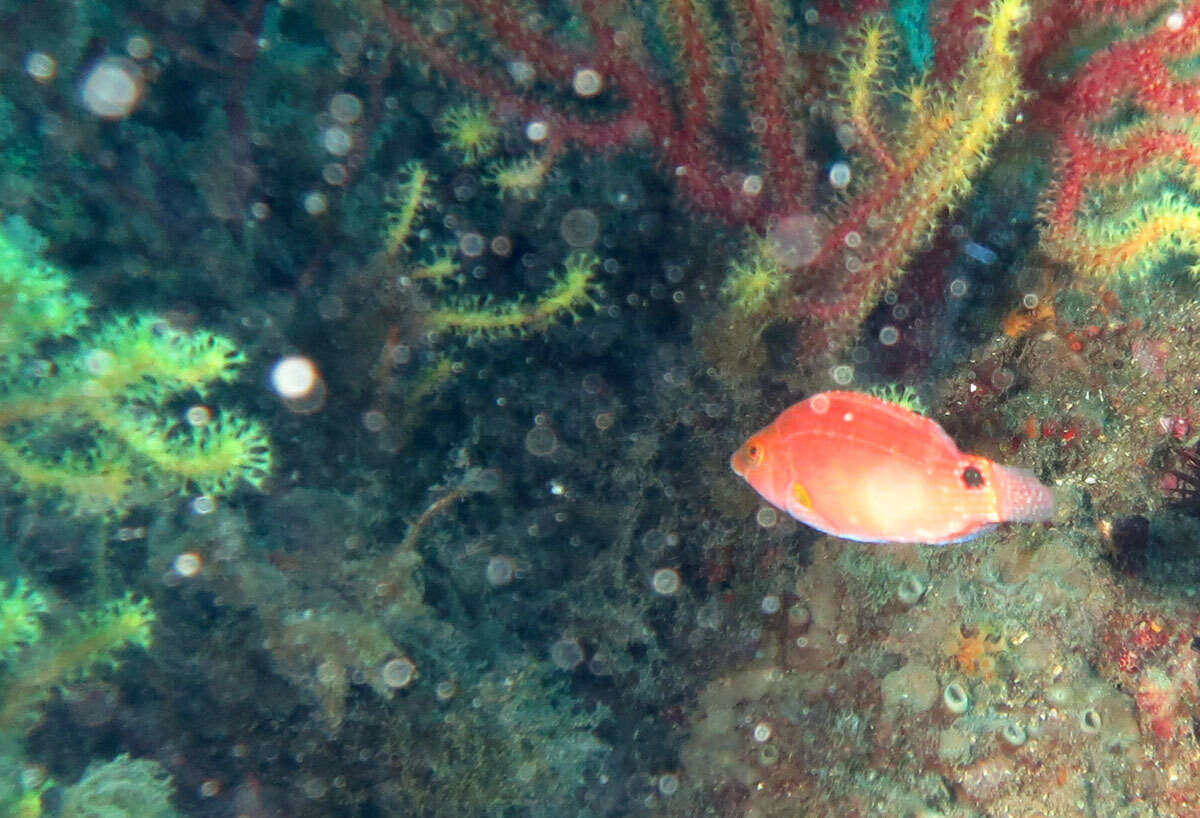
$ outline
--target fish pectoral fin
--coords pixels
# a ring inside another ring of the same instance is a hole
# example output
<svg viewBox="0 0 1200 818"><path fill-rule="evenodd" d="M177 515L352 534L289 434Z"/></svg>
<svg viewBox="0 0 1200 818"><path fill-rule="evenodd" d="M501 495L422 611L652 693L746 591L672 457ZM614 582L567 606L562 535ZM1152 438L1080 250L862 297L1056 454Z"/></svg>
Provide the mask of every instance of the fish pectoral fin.
<svg viewBox="0 0 1200 818"><path fill-rule="evenodd" d="M798 505L806 510L812 509L812 502L811 497L802 483L796 481L791 484L789 492L792 500Z"/></svg>

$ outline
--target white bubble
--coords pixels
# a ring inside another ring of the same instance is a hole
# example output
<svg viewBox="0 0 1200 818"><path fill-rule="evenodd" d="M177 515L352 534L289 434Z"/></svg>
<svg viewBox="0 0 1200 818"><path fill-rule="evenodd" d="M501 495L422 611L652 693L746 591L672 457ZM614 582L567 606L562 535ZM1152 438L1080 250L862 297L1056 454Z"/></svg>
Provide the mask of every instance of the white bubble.
<svg viewBox="0 0 1200 818"><path fill-rule="evenodd" d="M305 194L302 200L302 206L307 213L314 216L323 214L327 211L328 204L326 196L318 190Z"/></svg>
<svg viewBox="0 0 1200 818"><path fill-rule="evenodd" d="M764 528L772 528L778 523L778 513L776 509L770 506L766 506L759 509L756 515L756 520L757 524Z"/></svg>
<svg viewBox="0 0 1200 818"><path fill-rule="evenodd" d="M57 71L57 64L55 59L44 52L36 51L31 53L26 57L25 68L26 72L35 80L39 82L47 82L53 79Z"/></svg>
<svg viewBox="0 0 1200 818"><path fill-rule="evenodd" d="M527 124L525 131L527 138L533 142L540 142L545 140L549 135L549 127L547 123L538 119Z"/></svg>
<svg viewBox="0 0 1200 818"><path fill-rule="evenodd" d="M344 124L352 124L360 118L363 108L362 103L357 96L349 93L339 93L334 95L330 101L329 108L330 115L338 122Z"/></svg>
<svg viewBox="0 0 1200 818"><path fill-rule="evenodd" d="M518 84L526 84L533 81L536 74L535 68L530 62L522 60L512 60L507 65L507 69L511 78Z"/></svg>
<svg viewBox="0 0 1200 818"><path fill-rule="evenodd" d="M134 62L122 57L106 57L96 63L85 78L81 88L81 98L85 107L95 115L107 119L121 119L132 113L138 105L144 92L142 72Z"/></svg>
<svg viewBox="0 0 1200 818"><path fill-rule="evenodd" d="M195 405L188 408L185 412L184 417L189 426L196 427L202 427L207 425L212 419L212 412L208 407L201 405Z"/></svg>
<svg viewBox="0 0 1200 818"><path fill-rule="evenodd" d="M1175 10L1168 14L1164 21L1165 27L1170 31L1175 32L1179 31L1183 28L1185 21L1184 15L1180 10Z"/></svg>
<svg viewBox="0 0 1200 818"><path fill-rule="evenodd" d="M576 70L572 79L572 86L576 94L582 97L587 98L595 96L603 90L603 76L593 68L581 68Z"/></svg>
<svg viewBox="0 0 1200 818"><path fill-rule="evenodd" d="M851 180L851 170L847 162L836 162L830 167L829 174L829 181L834 188L843 189L848 186Z"/></svg>
<svg viewBox="0 0 1200 818"><path fill-rule="evenodd" d="M498 587L510 584L516 575L516 563L512 558L505 555L495 555L489 559L485 572L486 580L493 586Z"/></svg>
<svg viewBox="0 0 1200 818"><path fill-rule="evenodd" d="M416 667L412 660L406 657L398 657L386 662L381 671L381 678L386 686L393 689L403 688L411 684L416 675Z"/></svg>
<svg viewBox="0 0 1200 818"><path fill-rule="evenodd" d="M675 594L678 590L680 586L680 577L677 571L671 568L662 568L655 571L652 577L651 583L654 591L659 594L667 596Z"/></svg>
<svg viewBox="0 0 1200 818"><path fill-rule="evenodd" d="M850 365L842 364L833 367L831 371L831 376L835 383L841 386L848 385L853 379L854 370Z"/></svg>
<svg viewBox="0 0 1200 818"><path fill-rule="evenodd" d="M192 499L190 505L192 513L201 516L207 515L215 511L216 505L215 499L208 495L200 495Z"/></svg>
<svg viewBox="0 0 1200 818"><path fill-rule="evenodd" d="M742 184L742 193L749 196L755 196L761 193L763 188L763 180L761 176L756 174L752 174L746 176Z"/></svg>
<svg viewBox="0 0 1200 818"><path fill-rule="evenodd" d="M270 378L273 389L284 399L298 399L309 395L320 381L320 376L315 363L306 357L295 355L280 359L271 370Z"/></svg>
<svg viewBox="0 0 1200 818"><path fill-rule="evenodd" d="M890 346L894 345L898 342L900 335L899 331L894 325L885 325L880 329L879 336L880 343L886 346Z"/></svg>
<svg viewBox="0 0 1200 818"><path fill-rule="evenodd" d="M761 609L764 614L772 615L781 611L782 605L780 597L774 594L770 594L763 597L760 604Z"/></svg>
<svg viewBox="0 0 1200 818"><path fill-rule="evenodd" d="M138 60L143 60L149 58L153 52L153 46L149 39L141 35L132 35L126 42L126 53L132 58Z"/></svg>
<svg viewBox="0 0 1200 818"><path fill-rule="evenodd" d="M173 562L172 566L174 571L178 576L188 578L194 577L199 573L202 566L202 561L199 555L194 552L185 552L178 555Z"/></svg>
<svg viewBox="0 0 1200 818"><path fill-rule="evenodd" d="M344 156L348 154L353 146L353 142L350 132L345 128L339 125L326 128L322 133L321 142L324 149L329 153L335 156Z"/></svg>
<svg viewBox="0 0 1200 818"><path fill-rule="evenodd" d="M459 249L462 254L469 258L476 258L482 254L487 245L482 235L472 232L462 234L459 240Z"/></svg>
<svg viewBox="0 0 1200 818"><path fill-rule="evenodd" d="M760 743L768 741L771 737L773 732L771 725L764 721L755 725L753 732L753 736L754 740Z"/></svg>

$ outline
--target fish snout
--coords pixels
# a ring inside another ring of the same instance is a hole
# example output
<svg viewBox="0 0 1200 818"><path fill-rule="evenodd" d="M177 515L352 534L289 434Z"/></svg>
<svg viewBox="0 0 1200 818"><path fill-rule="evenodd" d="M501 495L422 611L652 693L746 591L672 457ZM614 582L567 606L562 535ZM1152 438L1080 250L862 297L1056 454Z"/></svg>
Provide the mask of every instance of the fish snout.
<svg viewBox="0 0 1200 818"><path fill-rule="evenodd" d="M750 457L746 452L746 446L741 446L730 456L730 466L735 473L740 477L745 478L747 471L752 464Z"/></svg>
<svg viewBox="0 0 1200 818"><path fill-rule="evenodd" d="M1055 511L1055 498L1053 490L1039 481L1033 473L1026 469L993 464L993 484L996 497L999 522L1045 522L1052 519Z"/></svg>

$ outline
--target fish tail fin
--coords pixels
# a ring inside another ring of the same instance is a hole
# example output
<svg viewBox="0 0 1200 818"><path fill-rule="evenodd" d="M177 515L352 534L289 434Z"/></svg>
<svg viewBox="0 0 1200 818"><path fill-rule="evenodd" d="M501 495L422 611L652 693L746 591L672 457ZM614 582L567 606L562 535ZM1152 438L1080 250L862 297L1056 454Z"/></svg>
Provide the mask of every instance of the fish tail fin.
<svg viewBox="0 0 1200 818"><path fill-rule="evenodd" d="M1046 522L1053 518L1055 510L1055 498L1053 490L1040 482L1036 476L1027 469L1004 466L993 464L993 476L999 522Z"/></svg>

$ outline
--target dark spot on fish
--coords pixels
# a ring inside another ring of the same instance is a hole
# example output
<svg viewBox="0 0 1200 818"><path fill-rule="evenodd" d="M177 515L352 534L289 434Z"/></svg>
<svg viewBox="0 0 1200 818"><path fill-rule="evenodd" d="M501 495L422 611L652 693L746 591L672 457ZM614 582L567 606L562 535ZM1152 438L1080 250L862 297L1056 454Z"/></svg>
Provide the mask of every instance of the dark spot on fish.
<svg viewBox="0 0 1200 818"><path fill-rule="evenodd" d="M979 469L974 466L967 466L962 473L962 481L967 488L978 488L984 485L984 478Z"/></svg>

